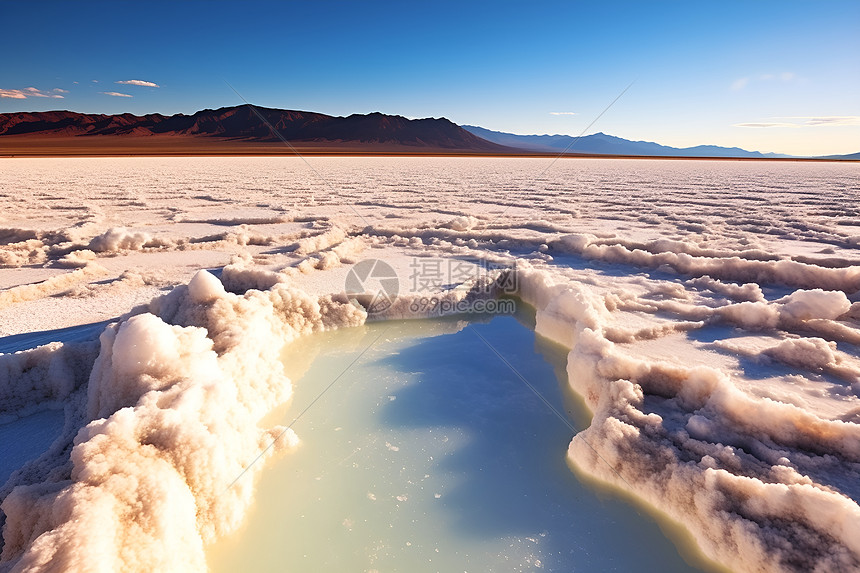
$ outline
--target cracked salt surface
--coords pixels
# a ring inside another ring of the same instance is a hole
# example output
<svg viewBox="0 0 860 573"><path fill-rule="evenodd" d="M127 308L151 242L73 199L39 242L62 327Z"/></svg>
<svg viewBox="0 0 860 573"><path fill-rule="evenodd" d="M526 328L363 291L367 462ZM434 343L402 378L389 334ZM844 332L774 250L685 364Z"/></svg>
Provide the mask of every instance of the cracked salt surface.
<svg viewBox="0 0 860 573"><path fill-rule="evenodd" d="M856 163L558 160L548 172L546 160L473 158L310 158L329 185L313 178L300 158L114 158L110 159L9 159L0 186L0 424L62 406L65 420L56 441L25 448L28 459L0 488L0 573L15 570L113 571L206 570L205 548L241 527L255 498L255 481L272 453L292 451L303 437L277 426L284 416L259 425L273 408L289 408L297 364L312 356L295 356L287 379L279 357L283 347L315 332L363 325L369 316L344 296L345 279L361 259L384 260L400 278L400 294L384 319L436 317L422 299L462 303L471 292L450 287L478 277L479 263L514 268L517 300L536 307L535 332L566 347L567 384L588 406L578 436L561 444L574 473L625 490L631 499L658 508L685 527L705 554L738 572L860 571L860 236L856 222L860 175ZM417 447L400 435L360 444L346 426L337 431L353 443L336 462L351 469L376 450L403 463ZM424 464L444 464L446 447L470 453L468 440L484 418L472 409L455 420ZM414 485L440 476L428 468L395 487L357 491L406 512L420 504ZM445 279L425 293L411 282L413 269L435 261L453 275L469 261L471 278ZM373 411L425 413L393 386L365 405ZM446 507L468 507L488 489L463 500L441 486L432 493ZM387 332L376 361L398 360L401 339ZM445 406L469 404L460 385L447 391ZM495 465L479 464L470 477L493 476ZM532 567L551 564L545 555L517 560ZM574 536L566 551L591 548ZM462 367L441 380L463 382ZM322 468L312 477L321 487L328 480ZM418 537L399 539L418 552ZM337 339L342 352L350 338L345 330ZM491 499L494 516L508 506ZM529 530L510 539L540 538ZM28 444L11 439L0 448Z"/></svg>

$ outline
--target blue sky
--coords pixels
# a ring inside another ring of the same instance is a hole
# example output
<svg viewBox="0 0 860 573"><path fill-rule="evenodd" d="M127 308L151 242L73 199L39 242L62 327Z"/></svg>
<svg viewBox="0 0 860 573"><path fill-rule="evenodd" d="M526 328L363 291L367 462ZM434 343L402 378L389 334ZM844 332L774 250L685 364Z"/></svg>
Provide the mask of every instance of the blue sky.
<svg viewBox="0 0 860 573"><path fill-rule="evenodd" d="M376 111L413 117L446 117L457 123L516 133L581 133L628 84L635 83L586 133L601 131L629 139L643 139L675 146L713 144L802 155L860 152L860 2L748 2L466 2L182 2L53 2L6 0L0 3L4 32L0 37L0 112L63 109L94 113L186 113L242 103L225 79L249 101L259 105L343 115ZM123 83L136 80L159 87Z"/></svg>

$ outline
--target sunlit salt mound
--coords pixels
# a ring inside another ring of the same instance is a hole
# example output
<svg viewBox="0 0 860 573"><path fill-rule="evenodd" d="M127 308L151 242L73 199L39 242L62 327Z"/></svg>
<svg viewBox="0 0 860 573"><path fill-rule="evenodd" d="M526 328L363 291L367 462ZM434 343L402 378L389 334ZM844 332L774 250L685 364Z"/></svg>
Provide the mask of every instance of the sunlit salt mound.
<svg viewBox="0 0 860 573"><path fill-rule="evenodd" d="M257 423L271 407L288 399L292 388L278 359L283 345L299 336L330 327L363 323L365 313L353 305L326 297L319 300L281 284L266 292L252 291L241 297L226 292L216 278L203 270L185 287L180 287L128 318L105 329L96 359L59 345L2 357L5 377L0 390L17 392L23 408L48 396L67 397L67 412L66 445L19 470L4 487L2 571L204 571L203 544L237 527L250 500L253 479L233 481L245 471L253 476L264 464L251 462L297 443L295 433L280 427L261 429ZM45 366L42 388L29 382L27 360ZM79 381L81 367L88 368L88 382Z"/></svg>
<svg viewBox="0 0 860 573"><path fill-rule="evenodd" d="M576 468L632 492L670 514L691 531L706 554L740 572L859 571L860 562L860 423L824 417L797 405L742 391L729 373L691 360L688 366L642 354L634 355L620 343L654 337L654 329L632 330L611 325L612 310L626 305L643 309L642 302L615 294L601 296L584 286L554 279L550 274L522 268L519 276L522 296L537 307L536 331L570 347L567 366L571 386L583 395L595 415L590 426L569 444L568 458ZM858 388L858 365L849 355L839 352L835 341L856 342L857 331L834 320L849 310L850 303L842 291L800 290L772 302L746 302L724 306L686 306L673 301L648 303L657 308L699 320L686 328L726 324L789 337L758 350L736 345L731 348L767 364L775 361L835 378L835 397L853 397ZM808 337L810 331L834 340L832 344L820 338Z"/></svg>

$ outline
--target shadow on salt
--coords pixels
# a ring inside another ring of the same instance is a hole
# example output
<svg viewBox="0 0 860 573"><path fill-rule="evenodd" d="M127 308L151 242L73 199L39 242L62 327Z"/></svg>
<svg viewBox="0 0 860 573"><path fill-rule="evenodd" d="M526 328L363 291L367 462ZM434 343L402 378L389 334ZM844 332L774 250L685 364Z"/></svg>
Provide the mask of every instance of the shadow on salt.
<svg viewBox="0 0 860 573"><path fill-rule="evenodd" d="M578 430L591 421L581 400L566 389L566 351L534 336L532 315L515 316L499 316L480 324L453 319L384 323L311 336L292 344L285 352L285 366L296 387L291 403L268 417L267 424L288 424L349 366L347 371L293 426L303 442L299 450L271 463L257 485L256 502L239 531L209 547L208 559L211 571L521 571L526 570L569 571L640 570L645 566L669 572L710 570L681 528L624 501L622 493L576 478L564 460L573 433L472 330L477 331Z"/></svg>
<svg viewBox="0 0 860 573"><path fill-rule="evenodd" d="M42 331L21 333L0 338L0 353L10 353L35 348L53 342L73 343L99 339L100 334L111 321L109 320L76 326Z"/></svg>
<svg viewBox="0 0 860 573"><path fill-rule="evenodd" d="M50 447L53 442L58 438L64 425L65 416L63 409L46 409L7 423L0 424L0 488L5 483L14 471L20 468L27 462L36 458Z"/></svg>
<svg viewBox="0 0 860 573"><path fill-rule="evenodd" d="M65 413L58 404L34 412L14 420L0 423L0 488L4 485L14 471L19 469L27 462L37 458L50 447L60 435L65 422ZM0 338L0 353L10 353L34 348L55 341L67 343L73 343L97 339L109 321L103 321L79 326L13 335Z"/></svg>

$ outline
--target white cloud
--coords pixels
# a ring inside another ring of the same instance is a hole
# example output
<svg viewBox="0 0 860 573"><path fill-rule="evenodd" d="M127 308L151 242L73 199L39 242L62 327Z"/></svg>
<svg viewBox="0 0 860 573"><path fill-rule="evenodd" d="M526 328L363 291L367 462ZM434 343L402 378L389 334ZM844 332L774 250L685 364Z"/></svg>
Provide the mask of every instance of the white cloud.
<svg viewBox="0 0 860 573"><path fill-rule="evenodd" d="M46 93L34 87L27 87L29 88L17 89L0 89L0 98L21 99L26 99L30 97L48 98L63 99L63 96L58 93ZM63 90L55 89L54 92L59 92L68 93Z"/></svg>
<svg viewBox="0 0 860 573"><path fill-rule="evenodd" d="M804 117L797 117L792 119L805 119L804 124L810 126L837 126L860 125L860 116L806 116Z"/></svg>
<svg viewBox="0 0 860 573"><path fill-rule="evenodd" d="M52 91L56 93L69 93L68 90L63 89L59 88L54 88Z"/></svg>
<svg viewBox="0 0 860 573"><path fill-rule="evenodd" d="M103 94L116 97L121 97L130 98L134 96L131 96L133 95L116 92L99 92Z"/></svg>
<svg viewBox="0 0 860 573"><path fill-rule="evenodd" d="M43 92L35 87L28 87L23 90L27 97L57 98L63 99L62 95L55 94Z"/></svg>
<svg viewBox="0 0 860 573"><path fill-rule="evenodd" d="M21 99L26 99L27 96L20 90L6 89L0 89L0 98Z"/></svg>
<svg viewBox="0 0 860 573"><path fill-rule="evenodd" d="M754 128L794 128L801 127L801 125L792 123L780 122L753 122L749 123L742 123L734 124L733 127Z"/></svg>
<svg viewBox="0 0 860 573"><path fill-rule="evenodd" d="M745 77L741 77L743 78L736 79L730 86L733 91L738 91L743 89L749 82L749 78Z"/></svg>
<svg viewBox="0 0 860 573"><path fill-rule="evenodd" d="M114 82L118 84L132 85L146 87L160 87L159 85L153 82L141 80L122 80Z"/></svg>
<svg viewBox="0 0 860 573"><path fill-rule="evenodd" d="M568 112L564 111L566 112L550 112L549 111L550 115L560 116L565 115L574 116L572 115L577 115L577 112Z"/></svg>
<svg viewBox="0 0 860 573"><path fill-rule="evenodd" d="M734 124L734 127L757 128L771 128L775 127L780 128L815 127L830 126L855 126L860 125L860 116L782 116L769 119L774 120L803 120L801 121L771 121L744 123Z"/></svg>
<svg viewBox="0 0 860 573"><path fill-rule="evenodd" d="M770 73L762 74L754 78L746 77L742 77L735 80L730 84L730 89L733 91L739 91L745 88L751 81L762 82L780 81L785 82L790 82L798 78L794 72L786 71L778 74Z"/></svg>

